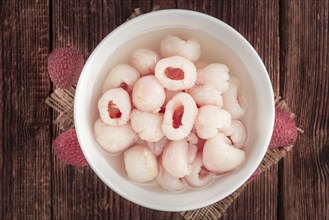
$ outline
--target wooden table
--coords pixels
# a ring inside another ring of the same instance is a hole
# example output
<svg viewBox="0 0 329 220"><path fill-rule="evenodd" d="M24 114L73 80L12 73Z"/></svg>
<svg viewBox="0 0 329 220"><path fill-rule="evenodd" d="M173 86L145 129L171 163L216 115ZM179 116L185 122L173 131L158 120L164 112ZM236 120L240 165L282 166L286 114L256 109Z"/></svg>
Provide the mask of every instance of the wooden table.
<svg viewBox="0 0 329 220"><path fill-rule="evenodd" d="M259 176L228 209L223 219L329 219L329 213L329 35L329 0L214 0L186 1L182 0L170 1L147 0L131 1L97 0L91 1L67 0L63 1L51 0L1 0L0 5L1 37L0 48L0 219L170 219L182 219L178 213L159 212L138 206L122 198L104 185L89 167L80 169L65 165L52 154L52 142L58 134L58 129L51 123L56 114L45 104L44 100L54 89L47 72L47 57L49 52L58 47L73 46L82 51L87 58L99 42L110 32L125 21L137 6L144 12L151 10L154 5L159 5L161 9L176 8L195 10L209 14L222 20L238 30L255 48L265 63L272 81L274 91L285 99L297 116L297 125L305 130L304 134L299 136L294 148L280 163Z"/></svg>

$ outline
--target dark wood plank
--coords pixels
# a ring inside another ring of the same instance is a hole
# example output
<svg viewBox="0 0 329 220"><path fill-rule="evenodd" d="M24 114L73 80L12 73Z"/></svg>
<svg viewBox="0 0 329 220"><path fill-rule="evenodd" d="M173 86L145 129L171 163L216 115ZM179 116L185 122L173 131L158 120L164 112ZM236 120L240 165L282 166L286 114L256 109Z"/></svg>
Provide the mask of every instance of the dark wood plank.
<svg viewBox="0 0 329 220"><path fill-rule="evenodd" d="M118 219L120 216L120 206L114 206L120 204L120 198L112 193L93 173L89 167L79 169L64 164L55 157L53 159L53 180L52 190L53 196L52 200L53 218L58 219L72 218L83 219L83 218L96 219L102 217L109 219ZM53 28L52 33L53 45L53 49L68 46L72 46L78 49L84 54L86 59L103 37L121 22L120 17L121 10L116 10L121 7L113 1L105 2L98 4L99 1L95 2L83 1L52 1L52 24ZM60 133L54 125L53 139Z"/></svg>
<svg viewBox="0 0 329 220"><path fill-rule="evenodd" d="M254 181L250 183L236 201L235 200L227 210L221 219L262 219L277 219L276 207L277 208L276 200L277 202L277 186L278 182L277 180L278 170L275 165L268 170L257 177Z"/></svg>
<svg viewBox="0 0 329 220"><path fill-rule="evenodd" d="M160 0L153 0L153 5L157 5L160 6L160 9L173 9L177 8L177 1L175 0L162 1ZM142 2L144 1L140 1L138 2Z"/></svg>
<svg viewBox="0 0 329 220"><path fill-rule="evenodd" d="M198 0L191 1L181 0L177 0L177 8L183 9L192 10L208 14L217 18L222 18L222 12L221 7L222 9L223 0L202 0L198 1Z"/></svg>
<svg viewBox="0 0 329 220"><path fill-rule="evenodd" d="M1 35L0 51L1 55L0 68L0 104L1 111L0 152L0 184L1 188L0 201L0 219L49 219L51 215L51 180L49 159L51 155L50 140L50 112L48 107L42 104L50 91L50 83L48 75L46 62L49 49L49 6L48 1L41 1L37 3L33 1L1 1L0 6L1 22Z"/></svg>
<svg viewBox="0 0 329 220"><path fill-rule="evenodd" d="M293 151L288 157L283 160L282 171L282 184L280 198L282 205L280 212L280 217L287 219L326 219L329 215L329 124L329 77L328 73L329 55L328 38L329 2L324 0L322 1L309 1L281 1L281 5L280 9L282 16L280 21L281 43L281 80L283 91L283 96L287 99L292 109L298 116L297 121L300 127L304 129L305 133L300 136Z"/></svg>
<svg viewBox="0 0 329 220"><path fill-rule="evenodd" d="M141 207L126 200L109 189L93 172L89 167L79 169L63 164L54 157L53 162L53 183L52 187L53 197L52 201L53 205L53 217L57 219L69 218L84 219L96 219L100 218L109 219L173 219L182 218L176 213L160 212ZM140 7L142 11L149 11L151 8L148 1L140 1L140 5L133 1L96 1L92 2L86 1L54 1L52 6L53 12L53 48L63 47L69 45L77 48L84 53L86 59L97 45L108 33L121 24L129 17L136 7ZM58 130L54 127L54 131L53 140L58 134Z"/></svg>

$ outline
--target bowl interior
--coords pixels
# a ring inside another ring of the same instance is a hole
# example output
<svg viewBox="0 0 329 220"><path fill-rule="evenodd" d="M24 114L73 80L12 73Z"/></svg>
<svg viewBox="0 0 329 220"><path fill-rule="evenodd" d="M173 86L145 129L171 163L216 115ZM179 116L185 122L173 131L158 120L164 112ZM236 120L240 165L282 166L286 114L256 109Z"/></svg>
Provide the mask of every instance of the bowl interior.
<svg viewBox="0 0 329 220"><path fill-rule="evenodd" d="M79 80L76 92L74 107L75 124L81 148L93 170L102 180L106 184L119 194L129 200L143 206L154 209L166 211L183 211L203 207L220 200L232 193L244 183L254 171L262 160L270 140L274 122L274 104L272 88L267 72L261 60L255 51L243 37L226 24L214 18L200 13L182 10L163 10L146 14L123 24L112 32L101 42L90 56L86 63ZM157 187L135 185L126 178L121 157L110 157L101 150L93 136L93 124L99 116L97 106L98 100L102 94L102 85L110 69L120 63L129 62L129 55L133 50L142 47L157 48L160 40L167 33L174 33L183 36L193 36L199 40L203 53L201 60L209 62L220 62L228 65L232 74L240 80L243 91L246 95L248 102L248 109L246 114L242 119L248 129L248 140L246 144L246 160L241 167L220 178L205 188L188 190L180 193L171 193Z"/></svg>

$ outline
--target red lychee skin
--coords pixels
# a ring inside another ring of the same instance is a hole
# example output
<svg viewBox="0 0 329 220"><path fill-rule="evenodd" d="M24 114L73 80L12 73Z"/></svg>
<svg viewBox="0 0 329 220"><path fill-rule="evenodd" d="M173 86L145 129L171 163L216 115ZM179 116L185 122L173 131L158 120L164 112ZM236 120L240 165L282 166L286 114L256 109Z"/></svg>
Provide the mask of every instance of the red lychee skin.
<svg viewBox="0 0 329 220"><path fill-rule="evenodd" d="M296 124L294 119L290 117L289 113L288 113L284 110L281 108L276 108L275 113L275 121L274 128L270 144L270 148L284 147L290 145L294 144L297 138L297 129Z"/></svg>
<svg viewBox="0 0 329 220"><path fill-rule="evenodd" d="M48 57L48 69L49 75L53 83L57 86L61 88L66 89L77 83L81 72L84 65L84 60L83 56L77 49L73 48L60 48L54 50Z"/></svg>
<svg viewBox="0 0 329 220"><path fill-rule="evenodd" d="M82 152L77 138L76 131L75 129L71 129L69 130L64 132L57 137L53 143L53 149L54 153L59 159L68 164L73 165L79 167L86 166L87 162Z"/></svg>

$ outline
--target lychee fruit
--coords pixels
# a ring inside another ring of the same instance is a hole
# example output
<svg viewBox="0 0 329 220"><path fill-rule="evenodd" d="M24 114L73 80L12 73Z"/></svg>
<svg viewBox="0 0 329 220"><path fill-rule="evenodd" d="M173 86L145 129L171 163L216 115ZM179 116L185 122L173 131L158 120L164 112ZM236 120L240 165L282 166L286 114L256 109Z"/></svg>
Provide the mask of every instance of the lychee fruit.
<svg viewBox="0 0 329 220"><path fill-rule="evenodd" d="M80 167L87 165L87 162L82 152L77 138L76 131L75 129L71 129L69 130L64 132L57 137L53 143L53 149L54 153L59 159L68 164Z"/></svg>
<svg viewBox="0 0 329 220"><path fill-rule="evenodd" d="M296 124L294 118L292 118L288 112L281 108L276 108L275 113L275 119L274 128L270 144L270 148L273 148L282 147L294 144L297 138L297 129Z"/></svg>
<svg viewBox="0 0 329 220"><path fill-rule="evenodd" d="M81 72L84 65L84 60L83 56L77 49L73 48L60 48L54 50L48 57L48 69L49 75L53 83L57 86L61 88L66 89L75 84L78 80Z"/></svg>

